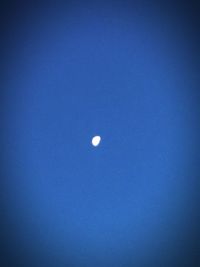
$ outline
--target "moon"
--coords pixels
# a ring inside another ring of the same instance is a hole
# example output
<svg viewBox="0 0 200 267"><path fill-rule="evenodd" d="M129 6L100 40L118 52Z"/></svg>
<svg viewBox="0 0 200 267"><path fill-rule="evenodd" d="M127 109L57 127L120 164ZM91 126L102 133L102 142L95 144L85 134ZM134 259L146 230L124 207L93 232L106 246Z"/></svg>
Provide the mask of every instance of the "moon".
<svg viewBox="0 0 200 267"><path fill-rule="evenodd" d="M92 139L92 145L96 147L97 146L99 145L101 141L101 137L99 136L94 136Z"/></svg>

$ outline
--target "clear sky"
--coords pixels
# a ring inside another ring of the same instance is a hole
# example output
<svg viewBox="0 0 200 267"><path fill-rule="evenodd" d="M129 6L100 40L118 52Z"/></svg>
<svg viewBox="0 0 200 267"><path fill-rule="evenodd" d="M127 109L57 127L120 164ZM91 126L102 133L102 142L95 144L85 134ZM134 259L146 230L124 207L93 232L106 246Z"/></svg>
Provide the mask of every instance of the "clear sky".
<svg viewBox="0 0 200 267"><path fill-rule="evenodd" d="M193 202L194 182L191 170L197 145L196 127L197 123L197 97L194 82L194 67L191 62L191 49L193 42L189 40L185 26L192 27L180 17L176 17L169 5L170 17L167 11L167 7L134 2L110 1L106 4L98 2L72 3L63 4L47 7L43 5L34 9L31 5L21 9L17 16L18 23L7 29L7 45L8 61L4 95L6 104L4 148L10 175L6 180L8 220L12 225L10 232L13 245L10 249L15 255L17 262L28 262L28 266L46 266L50 267L79 266L107 267L132 266L138 267L149 266L177 267L181 259L180 254L190 250L191 234L189 230L194 222L192 210L196 206ZM101 143L96 148L90 144L94 135L101 135Z"/></svg>

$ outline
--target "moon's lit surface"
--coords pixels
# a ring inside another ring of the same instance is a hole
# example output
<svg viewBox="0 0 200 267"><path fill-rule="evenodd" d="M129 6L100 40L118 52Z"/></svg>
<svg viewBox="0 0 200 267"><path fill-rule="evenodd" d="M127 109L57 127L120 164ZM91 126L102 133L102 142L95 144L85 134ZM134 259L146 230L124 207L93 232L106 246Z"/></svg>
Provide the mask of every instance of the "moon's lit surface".
<svg viewBox="0 0 200 267"><path fill-rule="evenodd" d="M101 141L101 137L99 136L94 136L92 139L92 145L96 147L97 146L99 145Z"/></svg>
<svg viewBox="0 0 200 267"><path fill-rule="evenodd" d="M2 77L3 103L0 107L2 116L0 133L2 137L1 152L2 168L5 174L3 179L5 202L3 209L7 230L5 234L5 258L13 264L0 264L0 266L59 267L161 267L196 266L190 262L189 256L192 246L194 230L194 187L197 162L196 152L199 148L199 107L197 90L195 90L195 77L200 77L191 61L195 57L191 27L186 17L187 9L182 13L180 9L183 5L160 1L159 5L151 1L71 1L39 1L35 8L31 7L38 1L17 1L15 8L8 2L4 20L5 30L3 62L5 58Z"/></svg>

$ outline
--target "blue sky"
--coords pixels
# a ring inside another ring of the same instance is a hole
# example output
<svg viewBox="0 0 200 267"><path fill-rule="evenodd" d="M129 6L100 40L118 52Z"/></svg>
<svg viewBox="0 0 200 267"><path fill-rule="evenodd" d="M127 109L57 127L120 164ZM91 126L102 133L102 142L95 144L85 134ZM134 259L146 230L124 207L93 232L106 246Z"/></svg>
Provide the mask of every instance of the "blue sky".
<svg viewBox="0 0 200 267"><path fill-rule="evenodd" d="M27 254L34 258L32 265L39 266L39 261L45 266L64 266L69 262L75 266L126 266L131 263L135 266L166 266L170 261L172 266L176 266L178 254L186 249L194 180L189 178L196 145L196 130L197 111L195 89L190 86L193 72L188 59L188 48L190 44L178 22L150 7L119 4L115 6L95 4L61 6L46 12L41 8L40 12L32 12L30 17L25 17L14 30L14 43L9 62L9 77L6 83L6 104L8 108L5 126L6 135L4 144L12 176L6 183L9 190L8 207L10 208L9 219L14 225L12 229L15 240ZM101 144L96 148L91 145L91 138L95 135L100 135L102 139ZM18 252L23 259L24 252Z"/></svg>

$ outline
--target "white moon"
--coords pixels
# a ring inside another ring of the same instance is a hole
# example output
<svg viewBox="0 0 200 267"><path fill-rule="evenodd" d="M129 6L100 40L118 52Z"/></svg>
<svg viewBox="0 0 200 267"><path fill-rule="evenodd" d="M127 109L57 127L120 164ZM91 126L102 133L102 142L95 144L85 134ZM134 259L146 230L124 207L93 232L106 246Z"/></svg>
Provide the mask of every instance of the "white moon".
<svg viewBox="0 0 200 267"><path fill-rule="evenodd" d="M92 139L92 145L96 147L97 146L99 145L101 141L101 137L99 136L94 136Z"/></svg>

